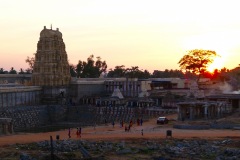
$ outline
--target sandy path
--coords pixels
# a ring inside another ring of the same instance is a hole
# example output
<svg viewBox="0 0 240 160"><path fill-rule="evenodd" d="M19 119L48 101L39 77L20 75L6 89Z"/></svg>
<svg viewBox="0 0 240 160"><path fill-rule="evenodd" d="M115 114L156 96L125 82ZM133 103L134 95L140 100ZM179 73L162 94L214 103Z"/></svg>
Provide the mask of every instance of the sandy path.
<svg viewBox="0 0 240 160"><path fill-rule="evenodd" d="M144 123L143 126L137 126L134 124L130 132L124 132L124 128L120 128L119 125L115 125L114 129L111 125L105 126L96 126L96 128L90 127L82 128L82 135L81 139L90 140L90 139L95 140L109 140L134 139L145 138L149 139L154 138L166 138L166 130L171 130L173 138L218 138L229 137L240 138L240 130L215 130L211 129L207 130L187 130L175 129L170 125L156 125L156 118ZM58 134L61 139L68 139L68 130L63 130L59 131L42 133L27 133L10 135L4 136L0 136L0 146L19 143L26 143L42 141L46 140L50 140L50 136L52 136L54 140ZM80 139L76 137L76 130L74 127L71 131L71 139ZM143 137L141 131L143 128Z"/></svg>

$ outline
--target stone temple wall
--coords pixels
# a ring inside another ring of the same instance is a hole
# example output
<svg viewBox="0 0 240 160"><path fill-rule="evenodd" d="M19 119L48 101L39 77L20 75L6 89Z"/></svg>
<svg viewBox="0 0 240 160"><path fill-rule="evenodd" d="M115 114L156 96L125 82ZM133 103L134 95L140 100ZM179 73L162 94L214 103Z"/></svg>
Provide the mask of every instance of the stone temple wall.
<svg viewBox="0 0 240 160"><path fill-rule="evenodd" d="M31 83L31 79L32 75L30 74L0 74L0 86L5 85L27 85Z"/></svg>
<svg viewBox="0 0 240 160"><path fill-rule="evenodd" d="M44 124L45 122L46 124L46 120L43 118L47 116L43 116L46 112L43 107L33 106L20 106L17 108L10 107L5 109L0 109L0 117L5 118L12 118L13 122L13 129L14 131L18 131L25 130L29 128L33 128ZM42 116L40 116L41 114Z"/></svg>
<svg viewBox="0 0 240 160"><path fill-rule="evenodd" d="M28 130L34 131L34 129L49 125L53 123L62 121L65 119L66 111L65 107L63 106L56 106L58 105L52 106L44 105L40 105L38 106L25 106L11 107L3 109L0 109L0 117L3 118L11 118L13 122L13 128L14 132L19 131L30 131Z"/></svg>
<svg viewBox="0 0 240 160"><path fill-rule="evenodd" d="M31 86L23 87L25 86L21 86L17 87L0 87L0 110L1 108L16 107L22 105L37 105L40 103L42 88L40 87L35 86Z"/></svg>

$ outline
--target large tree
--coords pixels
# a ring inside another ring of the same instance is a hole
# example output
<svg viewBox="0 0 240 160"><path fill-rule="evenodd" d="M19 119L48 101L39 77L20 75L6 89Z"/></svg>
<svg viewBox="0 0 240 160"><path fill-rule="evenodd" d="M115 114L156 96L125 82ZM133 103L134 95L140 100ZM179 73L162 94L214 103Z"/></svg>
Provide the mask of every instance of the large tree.
<svg viewBox="0 0 240 160"><path fill-rule="evenodd" d="M182 78L184 77L184 73L180 70L174 70L170 69L172 70L165 69L164 71L156 70L155 69L152 75L152 78Z"/></svg>
<svg viewBox="0 0 240 160"><path fill-rule="evenodd" d="M9 74L17 74L17 71L13 68L15 67L11 67L11 71L10 69Z"/></svg>
<svg viewBox="0 0 240 160"><path fill-rule="evenodd" d="M109 71L107 76L110 77L115 78L124 77L125 75L126 70L124 65L120 65L122 66L115 66L115 69L114 70L110 69L110 71Z"/></svg>
<svg viewBox="0 0 240 160"><path fill-rule="evenodd" d="M32 74L34 64L35 62L35 58L34 57L30 57L28 56L26 60L24 61L29 64L29 66L28 70L30 70Z"/></svg>
<svg viewBox="0 0 240 160"><path fill-rule="evenodd" d="M150 78L150 74L151 75L147 70L142 71L138 69L140 68L137 66L132 66L131 68L127 68L126 70L125 77L131 78L135 78L144 79Z"/></svg>
<svg viewBox="0 0 240 160"><path fill-rule="evenodd" d="M76 77L77 75L76 70L76 66L75 66L72 64L69 65L70 69L70 73L71 77Z"/></svg>
<svg viewBox="0 0 240 160"><path fill-rule="evenodd" d="M196 50L192 50L188 51L188 53L182 57L178 63L181 69L185 70L186 72L190 72L198 75L197 82L199 81L201 75L205 72L207 68L214 60L217 56L220 56L214 51L210 50L194 49Z"/></svg>
<svg viewBox="0 0 240 160"><path fill-rule="evenodd" d="M2 68L0 68L0 74L5 74L4 69Z"/></svg>
<svg viewBox="0 0 240 160"><path fill-rule="evenodd" d="M19 74L25 74L23 69L21 67L18 73Z"/></svg>
<svg viewBox="0 0 240 160"><path fill-rule="evenodd" d="M77 77L86 78L98 78L101 74L106 72L107 66L106 61L102 61L100 57L96 57L97 59L95 63L94 59L94 55L90 55L87 59L87 62L79 60L78 64L76 65L76 69Z"/></svg>

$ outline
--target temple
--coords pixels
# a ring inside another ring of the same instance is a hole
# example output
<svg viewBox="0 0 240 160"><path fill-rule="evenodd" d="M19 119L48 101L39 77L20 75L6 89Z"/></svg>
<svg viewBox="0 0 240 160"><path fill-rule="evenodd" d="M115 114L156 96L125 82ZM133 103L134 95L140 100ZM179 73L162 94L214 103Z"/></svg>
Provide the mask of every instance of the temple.
<svg viewBox="0 0 240 160"><path fill-rule="evenodd" d="M65 50L65 45L62 38L62 34L57 27L57 30L47 29L44 25L44 29L40 32L40 38L37 45L37 51L35 55L35 60L32 77L32 81L33 85L38 86L61 86L68 85L70 82L70 78L71 78L70 74L68 61L67 54Z"/></svg>

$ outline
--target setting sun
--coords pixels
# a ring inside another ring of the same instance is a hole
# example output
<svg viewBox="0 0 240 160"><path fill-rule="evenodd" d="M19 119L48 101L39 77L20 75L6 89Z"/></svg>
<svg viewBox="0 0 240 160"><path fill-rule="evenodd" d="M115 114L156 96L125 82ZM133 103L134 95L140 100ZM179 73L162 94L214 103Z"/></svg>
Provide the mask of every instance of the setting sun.
<svg viewBox="0 0 240 160"><path fill-rule="evenodd" d="M214 72L215 69L219 69L218 70L223 68L224 66L224 59L221 57L216 57L213 63L212 63L207 67L207 71L212 72Z"/></svg>

